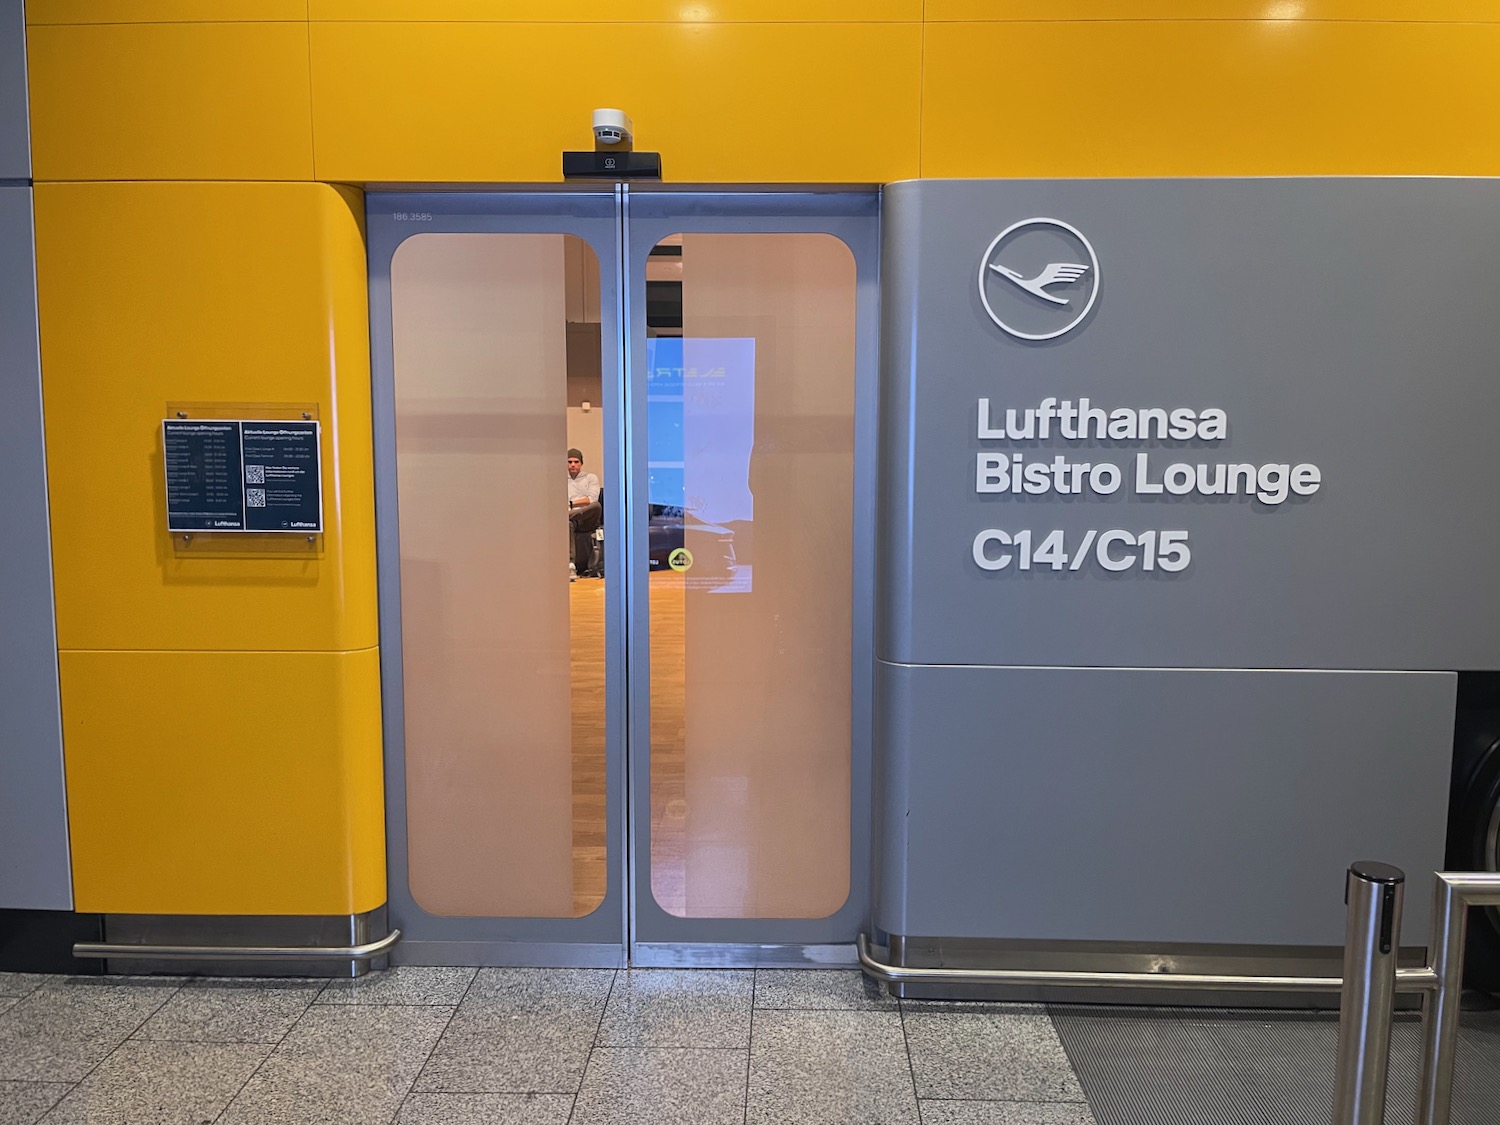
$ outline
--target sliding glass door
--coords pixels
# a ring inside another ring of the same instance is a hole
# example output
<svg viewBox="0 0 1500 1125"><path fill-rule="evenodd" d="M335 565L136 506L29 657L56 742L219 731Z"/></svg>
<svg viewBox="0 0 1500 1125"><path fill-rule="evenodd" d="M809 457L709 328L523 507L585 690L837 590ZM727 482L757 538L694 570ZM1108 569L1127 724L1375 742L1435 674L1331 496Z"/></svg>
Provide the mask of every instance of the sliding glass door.
<svg viewBox="0 0 1500 1125"><path fill-rule="evenodd" d="M877 200L873 195L636 193L620 189L589 192L368 196L391 914L406 936L397 961L472 964L744 963L839 959L865 919L868 898L870 651L874 397Z"/></svg>

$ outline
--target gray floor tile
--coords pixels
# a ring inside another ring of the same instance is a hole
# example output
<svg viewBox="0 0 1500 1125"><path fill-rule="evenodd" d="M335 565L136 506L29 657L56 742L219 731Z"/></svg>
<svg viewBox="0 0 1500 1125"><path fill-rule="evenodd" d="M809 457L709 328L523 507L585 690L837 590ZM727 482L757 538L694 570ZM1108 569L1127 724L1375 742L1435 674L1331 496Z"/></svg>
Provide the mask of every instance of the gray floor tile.
<svg viewBox="0 0 1500 1125"><path fill-rule="evenodd" d="M42 985L58 978L45 974L0 972L0 997L17 997L27 995Z"/></svg>
<svg viewBox="0 0 1500 1125"><path fill-rule="evenodd" d="M320 1004L433 1005L455 1006L461 1001L476 973L474 968L399 966L353 979L330 981L316 1001Z"/></svg>
<svg viewBox="0 0 1500 1125"><path fill-rule="evenodd" d="M571 1094L469 1094L413 1093L405 1101L394 1125L567 1125L574 1101Z"/></svg>
<svg viewBox="0 0 1500 1125"><path fill-rule="evenodd" d="M49 1082L77 1081L127 1038L179 988L178 982L140 981L121 983L118 978L57 978L41 985L0 1016L0 1079Z"/></svg>
<svg viewBox="0 0 1500 1125"><path fill-rule="evenodd" d="M36 1082L0 1081L0 1125L33 1125L72 1088L70 1084Z"/></svg>
<svg viewBox="0 0 1500 1125"><path fill-rule="evenodd" d="M615 978L615 970L495 968L479 969L464 999L463 1009L509 1010L524 1011L535 1014L572 1014L582 1011L601 1013Z"/></svg>
<svg viewBox="0 0 1500 1125"><path fill-rule="evenodd" d="M0 1016L21 1001L22 997L12 997L0 996Z"/></svg>
<svg viewBox="0 0 1500 1125"><path fill-rule="evenodd" d="M750 1057L747 1123L759 1125L917 1125L918 1116L899 1014L894 1012L802 1011L756 1011Z"/></svg>
<svg viewBox="0 0 1500 1125"><path fill-rule="evenodd" d="M632 970L619 973L599 1030L599 1047L686 1047L747 1048L750 1041L750 1019L755 973L751 971L659 970Z"/></svg>
<svg viewBox="0 0 1500 1125"><path fill-rule="evenodd" d="M1036 1101L1044 1102L1083 1101L1085 1097L1047 1014L922 1012L903 1015L918 1096L925 1098Z"/></svg>
<svg viewBox="0 0 1500 1125"><path fill-rule="evenodd" d="M213 1120L237 1093L271 1049L266 1044L178 1043L132 1041L123 1044L67 1095L46 1118L48 1125L135 1125L148 1122L152 1125L194 1125Z"/></svg>
<svg viewBox="0 0 1500 1125"><path fill-rule="evenodd" d="M415 1084L418 1091L461 1093L574 1093L578 1089L615 974L613 970L536 969L483 969L477 974L455 1016Z"/></svg>
<svg viewBox="0 0 1500 1125"><path fill-rule="evenodd" d="M198 1042L279 1042L323 989L322 982L295 980L233 980L191 981L163 1005L132 1037L136 1039L167 1040Z"/></svg>
<svg viewBox="0 0 1500 1125"><path fill-rule="evenodd" d="M754 1004L757 1009L835 1010L897 1010L900 1002L858 970L763 970L756 971Z"/></svg>
<svg viewBox="0 0 1500 1125"><path fill-rule="evenodd" d="M540 1012L473 1007L460 1008L431 1055L414 1085L418 1092L489 1093L571 1093L577 1092L598 1025L598 1012L586 1008Z"/></svg>
<svg viewBox="0 0 1500 1125"><path fill-rule="evenodd" d="M1097 1125L1088 1107L1082 1103L1057 1103L923 1100L920 1104L922 1125Z"/></svg>
<svg viewBox="0 0 1500 1125"><path fill-rule="evenodd" d="M313 1005L274 1050L220 1118L217 1125L359 1125L363 1123L386 1125L393 1120L422 1064L439 1037L453 1010L445 1007L333 1007Z"/></svg>
<svg viewBox="0 0 1500 1125"><path fill-rule="evenodd" d="M747 1056L740 1050L635 1048L599 1048L592 1053L572 1118L572 1125L739 1125L743 1122Z"/></svg>

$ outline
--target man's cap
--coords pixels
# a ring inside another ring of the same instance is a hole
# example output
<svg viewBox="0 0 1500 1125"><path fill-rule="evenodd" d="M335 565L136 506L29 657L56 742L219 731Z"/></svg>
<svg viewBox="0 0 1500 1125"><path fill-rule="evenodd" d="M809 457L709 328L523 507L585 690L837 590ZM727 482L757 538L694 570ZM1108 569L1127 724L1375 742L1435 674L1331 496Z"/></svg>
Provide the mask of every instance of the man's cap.
<svg viewBox="0 0 1500 1125"><path fill-rule="evenodd" d="M575 448L570 448L567 452L567 459L577 459L581 462L583 458L581 451Z"/></svg>

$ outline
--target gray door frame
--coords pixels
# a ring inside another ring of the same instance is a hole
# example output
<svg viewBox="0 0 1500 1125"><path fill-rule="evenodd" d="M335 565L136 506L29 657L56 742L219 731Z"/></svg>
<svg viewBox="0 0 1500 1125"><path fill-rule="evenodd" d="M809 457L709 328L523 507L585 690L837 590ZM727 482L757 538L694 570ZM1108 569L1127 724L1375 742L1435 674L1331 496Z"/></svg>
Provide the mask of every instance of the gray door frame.
<svg viewBox="0 0 1500 1125"><path fill-rule="evenodd" d="M624 964L852 964L854 936L868 923L871 895L871 796L879 232L879 195L872 192L696 192L610 188L474 192L368 192L366 198L387 835L390 922L406 935L391 961L405 964L618 966ZM854 571L852 649L851 889L844 907L826 919L680 919L664 913L650 896L649 831L649 623L646 499L646 433L645 260L663 235L701 231L732 233L828 232L848 244L857 272L854 559L868 562ZM606 838L610 853L604 902L584 918L459 918L430 915L413 900L408 881L394 372L390 275L393 256L406 238L427 233L558 233L578 236L592 247L600 263L602 409L606 420L603 463L616 486L605 512L605 541L629 547L612 549L606 579Z"/></svg>
<svg viewBox="0 0 1500 1125"><path fill-rule="evenodd" d="M653 191L630 188L625 213L623 283L628 331L625 363L632 434L646 434L645 264L651 248L665 236L681 233L828 233L847 244L856 263L855 487L851 713L851 880L849 897L839 911L824 919L681 919L660 909L651 894L649 840L649 673L649 635L641 628L629 635L631 745L642 750L629 761L633 858L632 962L640 965L853 964L852 943L869 916L870 902L871 758L874 666L873 651L878 345L879 196L875 193L814 192L766 193ZM634 563L641 579L631 587L633 622L649 620L646 585L647 525L644 494L627 490ZM630 447L630 482L647 480L647 452L643 441Z"/></svg>

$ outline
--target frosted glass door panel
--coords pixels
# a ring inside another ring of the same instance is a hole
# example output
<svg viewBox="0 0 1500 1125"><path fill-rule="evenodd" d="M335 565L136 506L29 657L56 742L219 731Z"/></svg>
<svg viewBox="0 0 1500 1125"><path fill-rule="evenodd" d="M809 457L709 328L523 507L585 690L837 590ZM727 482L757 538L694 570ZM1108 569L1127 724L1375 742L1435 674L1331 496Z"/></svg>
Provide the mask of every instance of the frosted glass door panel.
<svg viewBox="0 0 1500 1125"><path fill-rule="evenodd" d="M391 266L400 537L401 609L410 890L418 905L433 915L499 917L573 917L595 910L603 898L602 830L582 821L574 760L603 761L602 685L603 675L602 584L592 591L582 620L575 619L569 571L568 478L569 263L593 250L557 234L426 234L402 242Z"/></svg>
<svg viewBox="0 0 1500 1125"><path fill-rule="evenodd" d="M647 348L651 644L651 885L656 902L671 915L694 918L823 918L842 907L850 890L851 651L856 267L850 248L830 234L685 234L665 241L652 260L681 261L681 338L662 327Z"/></svg>

